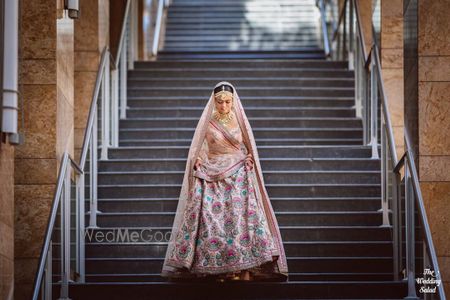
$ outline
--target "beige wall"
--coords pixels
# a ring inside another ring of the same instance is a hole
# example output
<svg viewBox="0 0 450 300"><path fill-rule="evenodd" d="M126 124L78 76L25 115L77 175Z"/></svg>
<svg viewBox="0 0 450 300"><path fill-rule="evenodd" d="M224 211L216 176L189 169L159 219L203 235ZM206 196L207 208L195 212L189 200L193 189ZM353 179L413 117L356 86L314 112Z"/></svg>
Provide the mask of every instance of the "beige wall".
<svg viewBox="0 0 450 300"><path fill-rule="evenodd" d="M450 240L449 236L450 222L450 80L450 20L447 15L450 10L450 1L431 1L419 0L418 50L419 62L418 111L419 133L419 177L428 217L439 262L446 292L450 294Z"/></svg>

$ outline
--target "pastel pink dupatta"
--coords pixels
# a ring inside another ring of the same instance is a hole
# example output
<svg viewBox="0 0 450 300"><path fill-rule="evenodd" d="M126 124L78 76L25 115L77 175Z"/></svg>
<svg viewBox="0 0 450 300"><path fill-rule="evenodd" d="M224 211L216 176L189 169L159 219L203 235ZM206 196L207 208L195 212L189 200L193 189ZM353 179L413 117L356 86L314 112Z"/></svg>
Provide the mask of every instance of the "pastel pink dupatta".
<svg viewBox="0 0 450 300"><path fill-rule="evenodd" d="M234 91L233 96L233 109L238 122L241 129L243 140L249 152L253 155L254 161L255 174L257 183L258 194L266 215L269 228L279 254L279 256L276 261L277 273L288 277L288 267L285 253L279 228L264 182L258 153L252 129L235 88L232 84L226 81L221 81L214 88L223 84L232 85ZM189 199L189 194L194 182L194 165L195 161L198 156L204 140L206 131L214 108L214 92L213 90L198 123L189 149L187 161L178 204L169 242L161 274L164 277L178 277L178 267L170 265L169 256L175 245L174 241L183 220L183 213L186 207L186 204Z"/></svg>

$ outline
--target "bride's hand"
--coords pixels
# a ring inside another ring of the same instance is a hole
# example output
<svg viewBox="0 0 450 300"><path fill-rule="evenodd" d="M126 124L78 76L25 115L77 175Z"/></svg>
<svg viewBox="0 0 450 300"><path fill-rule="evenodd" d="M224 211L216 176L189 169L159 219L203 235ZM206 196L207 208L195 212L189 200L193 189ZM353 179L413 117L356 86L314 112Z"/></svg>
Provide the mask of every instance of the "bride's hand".
<svg viewBox="0 0 450 300"><path fill-rule="evenodd" d="M248 171L252 169L253 167L253 163L252 159L247 158L245 161L246 170L248 170Z"/></svg>
<svg viewBox="0 0 450 300"><path fill-rule="evenodd" d="M200 167L202 163L203 162L199 159L197 159L194 165L194 170L198 170Z"/></svg>

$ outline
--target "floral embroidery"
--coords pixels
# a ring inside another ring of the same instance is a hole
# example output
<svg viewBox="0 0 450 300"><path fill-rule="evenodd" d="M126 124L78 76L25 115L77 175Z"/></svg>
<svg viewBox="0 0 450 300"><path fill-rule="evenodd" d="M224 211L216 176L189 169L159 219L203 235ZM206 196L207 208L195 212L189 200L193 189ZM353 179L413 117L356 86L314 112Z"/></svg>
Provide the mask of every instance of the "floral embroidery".
<svg viewBox="0 0 450 300"><path fill-rule="evenodd" d="M265 262L271 261L271 250L274 246L274 242L268 228L264 213L258 203L252 183L246 176L250 176L243 165L232 175L222 180L205 183L203 179L195 178L195 189L199 199L188 202L184 219L176 243L176 255L171 258L177 261L177 265L190 265L193 272L223 273L229 270L235 270L241 266L257 266Z"/></svg>

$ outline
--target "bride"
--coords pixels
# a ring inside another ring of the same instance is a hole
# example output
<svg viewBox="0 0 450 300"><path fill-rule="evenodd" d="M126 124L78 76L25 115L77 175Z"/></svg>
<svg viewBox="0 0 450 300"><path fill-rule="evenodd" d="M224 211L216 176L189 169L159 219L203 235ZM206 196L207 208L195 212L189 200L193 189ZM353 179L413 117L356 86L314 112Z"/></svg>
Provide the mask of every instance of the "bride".
<svg viewBox="0 0 450 300"><path fill-rule="evenodd" d="M219 281L230 280L249 280L266 279L287 280L288 276L287 262L277 221L266 190L253 133L236 90L230 82L222 81L215 86L197 125L189 151L181 192L161 275L170 279L181 278L201 278L212 277Z"/></svg>

